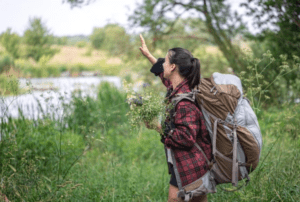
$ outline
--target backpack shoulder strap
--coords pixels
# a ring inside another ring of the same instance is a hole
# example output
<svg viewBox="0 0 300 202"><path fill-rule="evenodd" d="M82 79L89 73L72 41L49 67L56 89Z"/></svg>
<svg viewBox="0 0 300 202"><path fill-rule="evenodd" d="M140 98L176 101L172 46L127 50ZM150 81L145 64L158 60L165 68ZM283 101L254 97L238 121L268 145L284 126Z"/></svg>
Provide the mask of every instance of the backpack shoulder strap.
<svg viewBox="0 0 300 202"><path fill-rule="evenodd" d="M199 110L201 110L199 105L198 104L196 99L195 98L195 93L200 92L196 90L192 90L194 91L188 93L178 94L172 99L173 104L174 102L174 107L171 111L170 113L172 122L174 119L175 114L175 110L176 106L181 100L186 99L194 103L195 103ZM199 145L195 142L196 147L202 152L206 160L208 165L211 166L211 162L208 159L206 155Z"/></svg>
<svg viewBox="0 0 300 202"><path fill-rule="evenodd" d="M178 103L182 100L185 99L189 100L194 103L196 103L197 103L196 100L196 93L201 92L198 90L194 89L190 92L186 93L176 94L175 97L172 98L172 101L174 105L174 109ZM198 108L198 105L196 104L197 106Z"/></svg>
<svg viewBox="0 0 300 202"><path fill-rule="evenodd" d="M189 93L185 93L181 94L177 94L175 97L174 96L171 100L173 104L173 108L170 111L170 116L173 121L174 116L176 115L175 110L178 103L184 99L188 100L194 103L195 103L195 99L192 99L192 95Z"/></svg>

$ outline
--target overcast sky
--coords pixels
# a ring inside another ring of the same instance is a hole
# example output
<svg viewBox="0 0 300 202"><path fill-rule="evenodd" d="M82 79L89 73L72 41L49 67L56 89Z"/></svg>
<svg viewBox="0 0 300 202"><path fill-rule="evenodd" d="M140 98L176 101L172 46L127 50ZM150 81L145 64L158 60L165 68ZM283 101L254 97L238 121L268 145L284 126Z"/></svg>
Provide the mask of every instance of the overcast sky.
<svg viewBox="0 0 300 202"><path fill-rule="evenodd" d="M98 0L80 8L75 7L71 9L69 4L65 3L63 5L63 0L0 0L0 33L4 32L8 27L12 28L12 31L22 35L29 25L29 18L37 17L41 17L43 22L44 22L51 33L57 36L76 35L89 35L92 33L93 27L102 27L109 23L118 23L124 27L125 27L128 33L138 33L144 29L139 28L128 30L128 15L132 14L136 6L136 2L140 3L144 0ZM245 12L245 8L240 8L238 4L247 0L229 0L233 10L237 10L239 14L243 14ZM245 16L244 21L246 21L251 33L256 33L260 30L253 28L251 18ZM186 17L192 13L187 13L182 17Z"/></svg>

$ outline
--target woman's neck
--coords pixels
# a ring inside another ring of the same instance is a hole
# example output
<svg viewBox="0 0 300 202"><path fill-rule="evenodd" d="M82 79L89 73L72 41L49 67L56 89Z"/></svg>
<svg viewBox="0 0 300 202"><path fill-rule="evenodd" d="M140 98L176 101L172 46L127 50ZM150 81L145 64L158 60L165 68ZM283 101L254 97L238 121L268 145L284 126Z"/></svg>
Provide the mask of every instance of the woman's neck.
<svg viewBox="0 0 300 202"><path fill-rule="evenodd" d="M173 91L184 79L185 78L178 76L180 75L176 74L174 76L173 74L171 78L170 76L170 80L172 84L173 88Z"/></svg>

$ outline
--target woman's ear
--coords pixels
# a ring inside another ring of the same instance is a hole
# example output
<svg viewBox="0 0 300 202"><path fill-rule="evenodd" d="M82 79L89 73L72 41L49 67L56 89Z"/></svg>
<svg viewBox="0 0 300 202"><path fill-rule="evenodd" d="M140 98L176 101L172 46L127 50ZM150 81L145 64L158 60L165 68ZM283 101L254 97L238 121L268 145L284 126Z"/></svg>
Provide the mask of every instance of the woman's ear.
<svg viewBox="0 0 300 202"><path fill-rule="evenodd" d="M171 72L175 71L176 67L177 67L176 64L172 64L171 68L172 68Z"/></svg>

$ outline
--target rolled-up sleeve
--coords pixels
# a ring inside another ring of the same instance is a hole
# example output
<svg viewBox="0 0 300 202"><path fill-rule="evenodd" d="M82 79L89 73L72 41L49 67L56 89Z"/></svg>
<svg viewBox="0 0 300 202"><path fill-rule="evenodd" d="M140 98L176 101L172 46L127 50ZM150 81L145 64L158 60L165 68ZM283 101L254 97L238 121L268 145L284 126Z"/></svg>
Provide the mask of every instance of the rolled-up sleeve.
<svg viewBox="0 0 300 202"><path fill-rule="evenodd" d="M168 135L165 140L165 144L167 148L171 148L173 149L175 148L188 150L192 148L196 140L197 135L200 129L200 115L199 110L194 103L191 102L186 100L183 100L178 103L176 107L176 112L174 121L175 129L173 129L173 132Z"/></svg>

